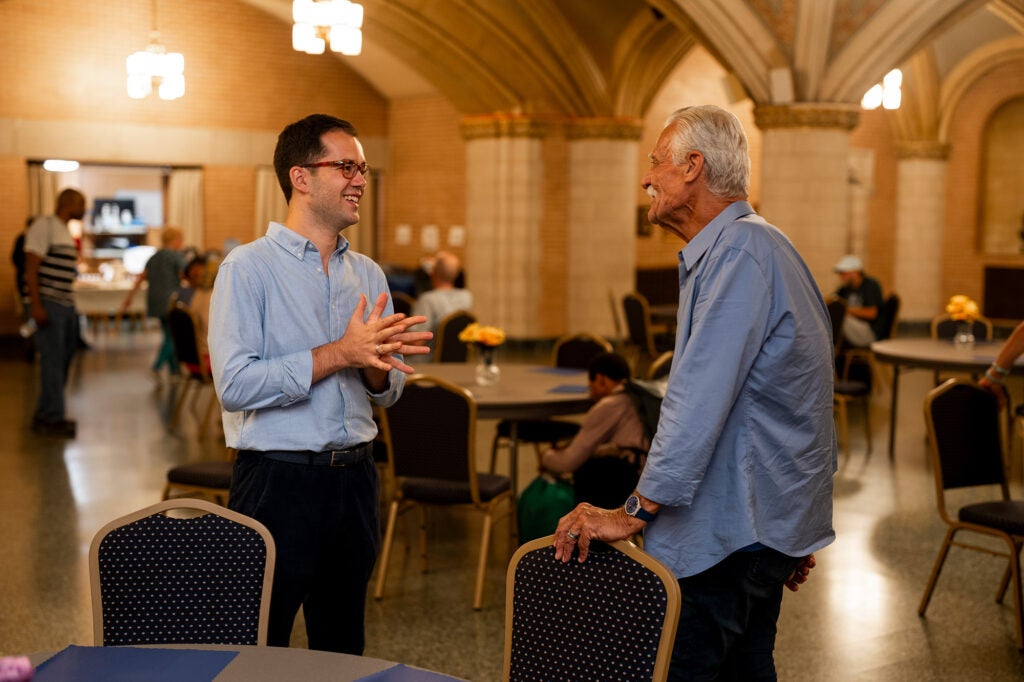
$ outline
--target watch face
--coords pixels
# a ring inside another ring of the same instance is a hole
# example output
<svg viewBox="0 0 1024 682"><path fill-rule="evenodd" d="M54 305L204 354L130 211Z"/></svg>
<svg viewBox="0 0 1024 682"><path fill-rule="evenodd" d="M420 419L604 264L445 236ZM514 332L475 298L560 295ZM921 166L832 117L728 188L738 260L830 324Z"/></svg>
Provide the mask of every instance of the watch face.
<svg viewBox="0 0 1024 682"><path fill-rule="evenodd" d="M635 516L640 507L639 497L635 495L631 495L625 502L625 512L631 516Z"/></svg>

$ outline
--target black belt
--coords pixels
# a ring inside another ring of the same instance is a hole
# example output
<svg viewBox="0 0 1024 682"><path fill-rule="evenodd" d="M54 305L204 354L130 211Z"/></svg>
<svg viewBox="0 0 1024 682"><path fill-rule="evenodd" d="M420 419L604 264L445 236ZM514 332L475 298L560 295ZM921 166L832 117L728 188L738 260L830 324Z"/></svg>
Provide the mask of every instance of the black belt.
<svg viewBox="0 0 1024 682"><path fill-rule="evenodd" d="M321 466L342 467L358 463L372 458L373 444L368 442L347 448L319 452L313 451L267 451L245 450L240 451L239 455L255 455L275 461L312 466Z"/></svg>

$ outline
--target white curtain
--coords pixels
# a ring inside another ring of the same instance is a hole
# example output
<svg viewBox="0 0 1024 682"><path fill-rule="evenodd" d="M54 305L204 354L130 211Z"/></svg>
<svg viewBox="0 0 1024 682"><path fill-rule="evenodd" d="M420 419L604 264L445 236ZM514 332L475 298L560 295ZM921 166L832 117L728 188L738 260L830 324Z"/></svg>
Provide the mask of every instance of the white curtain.
<svg viewBox="0 0 1024 682"><path fill-rule="evenodd" d="M255 218L253 228L253 239L264 236L270 221L283 222L287 214L287 206L275 173L272 167L259 167L256 174Z"/></svg>
<svg viewBox="0 0 1024 682"><path fill-rule="evenodd" d="M61 188L68 186L73 186L74 179L71 175L77 176L77 173L72 174L51 172L44 169L41 164L32 163L28 165L28 172L30 203L30 214L33 218L53 214L55 210L55 200Z"/></svg>
<svg viewBox="0 0 1024 682"><path fill-rule="evenodd" d="M201 169L176 169L171 171L168 184L167 195L166 225L176 227L183 231L185 244L204 249L203 194L202 188L203 173Z"/></svg>

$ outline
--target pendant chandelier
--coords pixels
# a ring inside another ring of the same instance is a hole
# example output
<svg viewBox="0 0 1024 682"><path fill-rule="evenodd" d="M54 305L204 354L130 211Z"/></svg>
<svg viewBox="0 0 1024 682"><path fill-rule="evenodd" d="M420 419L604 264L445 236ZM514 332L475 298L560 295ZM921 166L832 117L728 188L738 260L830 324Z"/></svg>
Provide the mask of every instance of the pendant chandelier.
<svg viewBox="0 0 1024 682"><path fill-rule="evenodd" d="M152 5L153 28L150 33L150 42L145 51L137 51L126 58L127 80L127 94L134 99L144 99L156 88L161 99L172 100L182 97L185 90L184 67L184 56L180 53L169 53L160 41L157 14L157 0L153 0Z"/></svg>
<svg viewBox="0 0 1024 682"><path fill-rule="evenodd" d="M329 40L331 50L346 55L353 56L361 54L362 37L361 30L363 18L363 5L345 0L293 0L293 17L294 23L292 37L294 50L311 54L323 54Z"/></svg>

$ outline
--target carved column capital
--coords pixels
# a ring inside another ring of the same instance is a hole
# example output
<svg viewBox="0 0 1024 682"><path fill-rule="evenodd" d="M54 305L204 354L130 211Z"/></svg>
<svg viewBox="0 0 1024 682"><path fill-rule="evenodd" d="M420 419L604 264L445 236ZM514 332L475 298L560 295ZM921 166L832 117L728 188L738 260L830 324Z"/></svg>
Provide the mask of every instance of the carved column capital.
<svg viewBox="0 0 1024 682"><path fill-rule="evenodd" d="M554 124L552 120L516 114L495 113L491 114L464 116L460 122L460 131L464 140L500 138L544 138L549 135Z"/></svg>
<svg viewBox="0 0 1024 682"><path fill-rule="evenodd" d="M896 154L899 159L916 159L947 160L950 152L950 145L933 140L897 140L895 147Z"/></svg>
<svg viewBox="0 0 1024 682"><path fill-rule="evenodd" d="M825 128L851 130L857 125L860 111L858 105L835 103L796 103L785 105L757 105L754 110L755 123L761 130L784 128Z"/></svg>
<svg viewBox="0 0 1024 682"><path fill-rule="evenodd" d="M565 134L567 139L572 140L594 139L640 141L643 130L643 120L632 117L595 117L591 118L578 118L568 120L565 125Z"/></svg>

